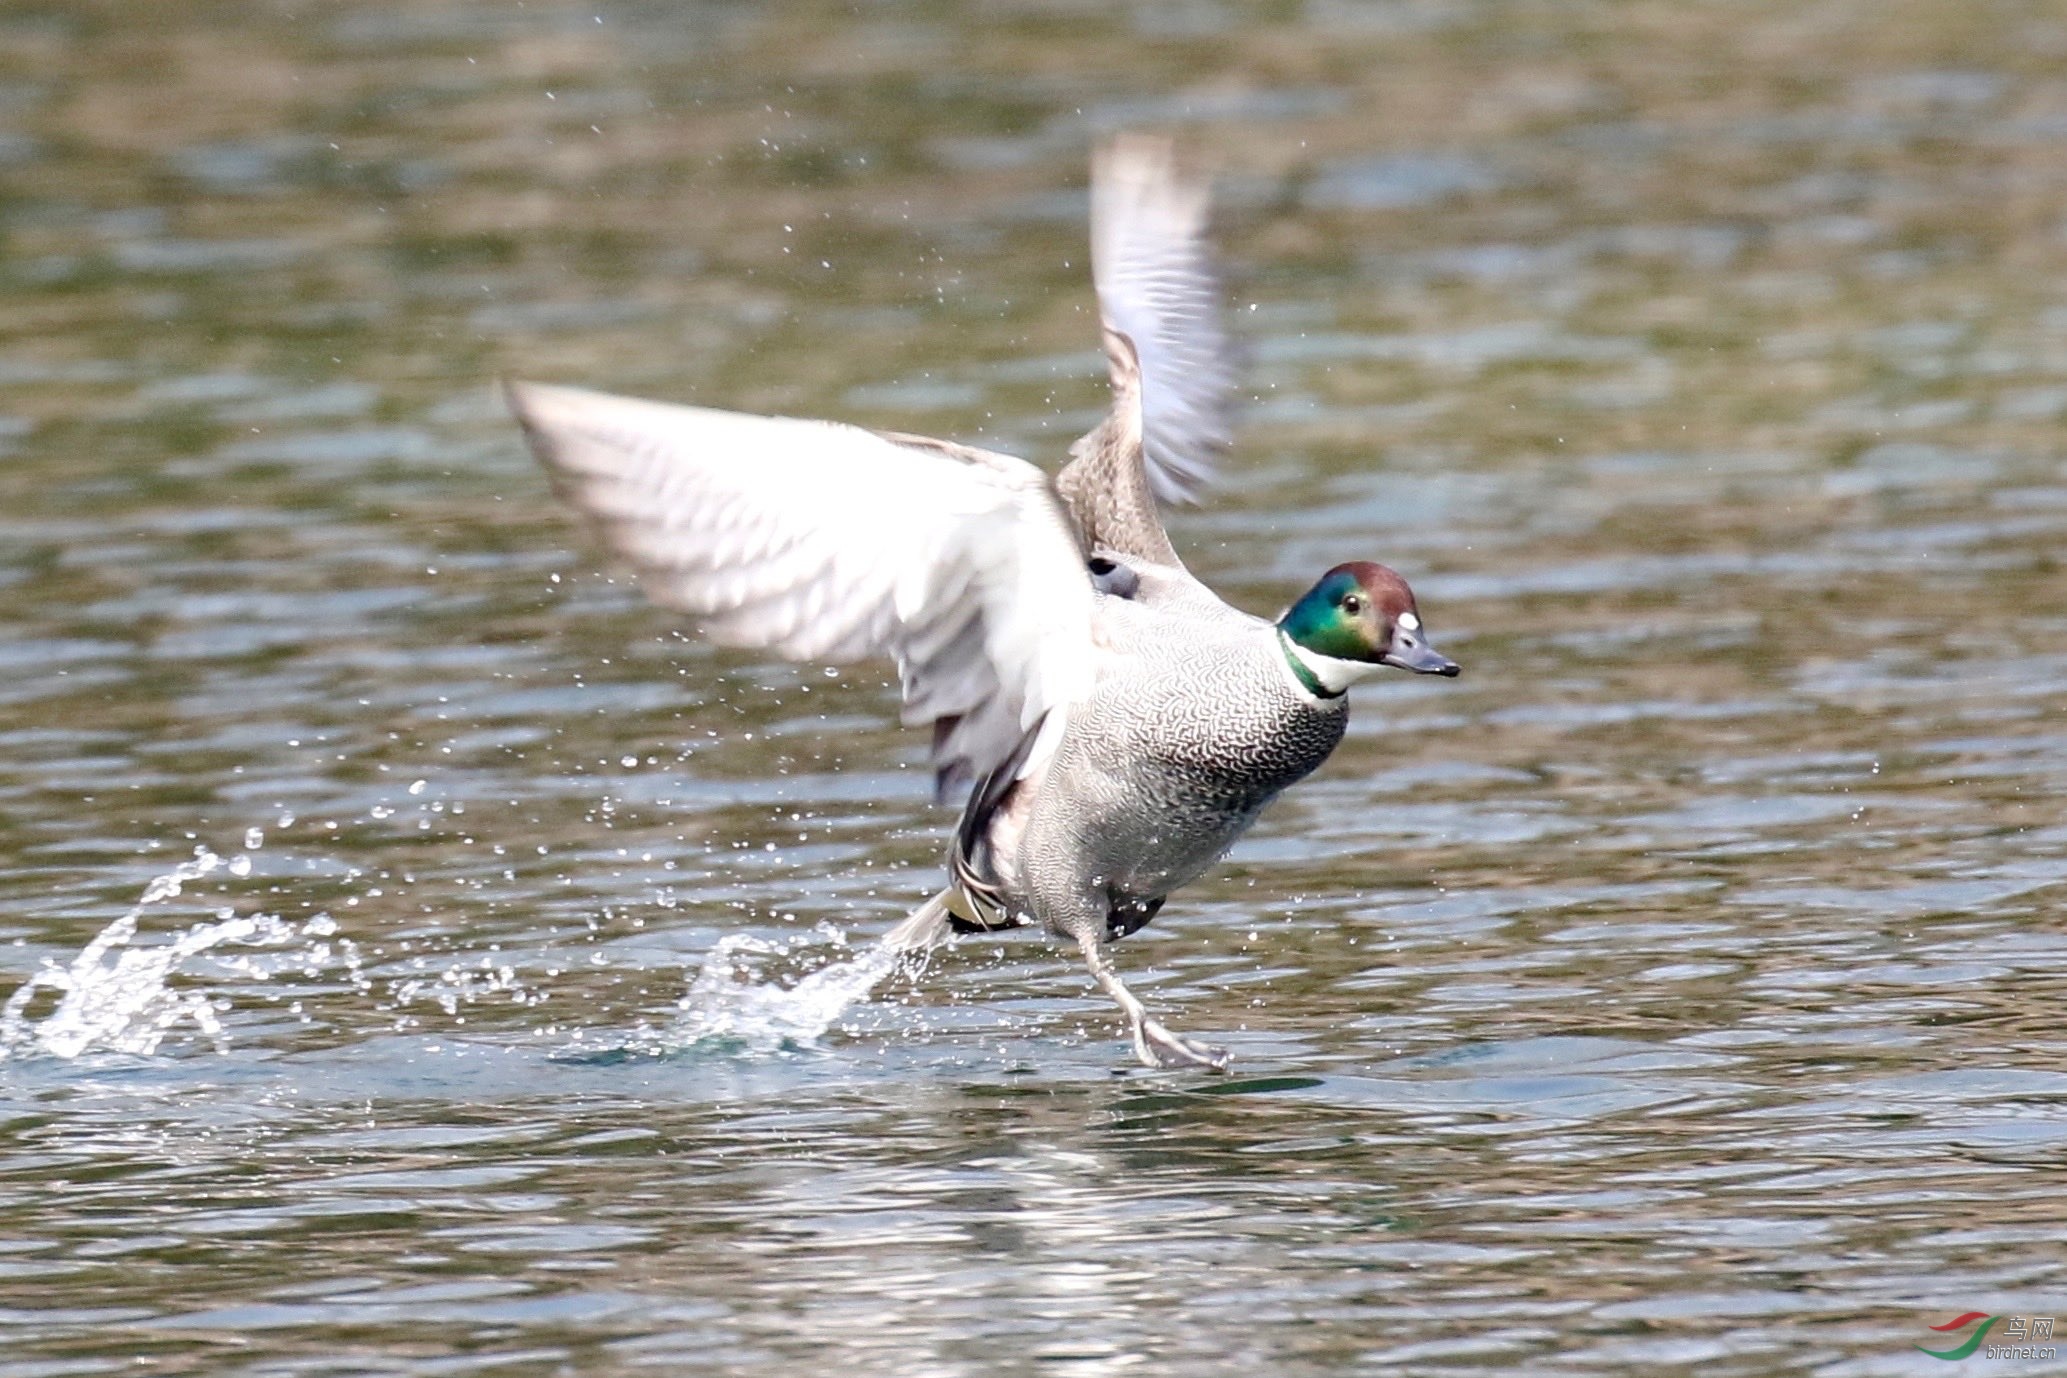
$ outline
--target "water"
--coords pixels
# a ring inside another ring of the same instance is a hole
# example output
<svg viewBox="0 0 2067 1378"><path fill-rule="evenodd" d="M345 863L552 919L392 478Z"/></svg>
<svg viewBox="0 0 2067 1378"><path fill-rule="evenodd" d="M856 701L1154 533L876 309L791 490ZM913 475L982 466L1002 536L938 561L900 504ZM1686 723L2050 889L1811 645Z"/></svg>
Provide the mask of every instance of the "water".
<svg viewBox="0 0 2067 1378"><path fill-rule="evenodd" d="M231 8L162 0L148 18L65 0L0 15L0 1378L140 1371L218 1375L744 1373L1925 1373L1951 1318L2067 1313L2067 953L2061 417L2067 416L2067 30L2047 10L2000 4L1066 6L378 5ZM1144 1072L1069 954L1032 936L963 942L899 970L873 943L935 887L945 827L882 670L770 666L690 642L603 573L525 455L492 387L505 374L959 436L1053 460L1103 405L1083 255L1085 150L1101 130L1171 125L1220 161L1224 239L1252 399L1228 487L1175 531L1191 563L1243 606L1270 612L1336 560L1379 557L1407 572L1460 681L1369 684L1338 757L1118 954L1129 979L1175 1028L1231 1046L1230 1076Z"/></svg>
<svg viewBox="0 0 2067 1378"><path fill-rule="evenodd" d="M97 934L66 967L51 963L22 982L0 1009L0 1049L15 1057L43 1055L72 1060L94 1050L149 1056L183 1024L191 1024L221 1052L228 1052L229 1040L217 1013L216 997L204 990L183 990L167 983L170 977L185 974L194 959L224 946L280 946L305 935L320 939L337 931L328 915L314 916L299 931L267 914L240 915L226 906L213 922L199 923L164 942L135 947L139 926L149 907L180 896L186 884L211 874L223 859L204 847L190 860L150 882L136 905ZM265 966L242 958L227 967L227 974L250 980L267 980L272 972ZM331 954L328 944L315 943L299 954L313 975ZM31 1010L41 989L57 993L56 1005L40 1018ZM250 859L241 852L227 863L232 876L249 875ZM356 954L348 941L343 949L347 962Z"/></svg>

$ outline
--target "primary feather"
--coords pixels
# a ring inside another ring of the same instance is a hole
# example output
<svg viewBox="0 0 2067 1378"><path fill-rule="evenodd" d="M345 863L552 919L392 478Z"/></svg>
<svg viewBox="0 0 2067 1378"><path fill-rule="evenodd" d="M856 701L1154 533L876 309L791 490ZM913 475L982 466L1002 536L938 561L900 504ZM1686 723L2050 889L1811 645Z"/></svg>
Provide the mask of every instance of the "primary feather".
<svg viewBox="0 0 2067 1378"><path fill-rule="evenodd" d="M1149 485L1163 502L1195 502L1229 446L1236 361L1221 319L1221 288L1208 241L1209 187L1178 175L1173 147L1167 139L1136 135L1116 138L1093 161L1091 218L1094 279L1103 326L1129 340L1138 356L1142 442ZM1107 344L1116 391L1126 385L1121 375L1129 365Z"/></svg>

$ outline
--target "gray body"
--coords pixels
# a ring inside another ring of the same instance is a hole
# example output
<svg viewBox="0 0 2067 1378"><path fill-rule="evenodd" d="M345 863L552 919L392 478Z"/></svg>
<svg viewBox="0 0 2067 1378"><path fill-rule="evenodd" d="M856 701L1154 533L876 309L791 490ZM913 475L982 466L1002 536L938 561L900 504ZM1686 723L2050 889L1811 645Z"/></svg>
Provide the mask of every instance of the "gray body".
<svg viewBox="0 0 2067 1378"><path fill-rule="evenodd" d="M1321 701L1302 691L1287 669L1274 625L1235 611L1210 596L1135 601L1102 596L1096 620L1101 642L1112 648L1093 696L1071 710L1069 729L1051 761L1012 790L988 821L983 866L1013 920L1035 919L1063 937L1120 937L1145 923L1168 894L1195 879L1221 857L1278 794L1319 767L1341 739L1347 722L1346 696Z"/></svg>

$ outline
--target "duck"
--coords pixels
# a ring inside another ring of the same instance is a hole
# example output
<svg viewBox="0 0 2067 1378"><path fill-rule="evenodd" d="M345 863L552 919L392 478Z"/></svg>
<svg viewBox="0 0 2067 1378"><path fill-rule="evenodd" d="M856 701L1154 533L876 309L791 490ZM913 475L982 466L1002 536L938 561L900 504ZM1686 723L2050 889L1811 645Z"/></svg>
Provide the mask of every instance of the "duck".
<svg viewBox="0 0 2067 1378"><path fill-rule="evenodd" d="M886 656L896 665L903 722L926 730L936 797L961 804L940 889L883 938L894 953L921 955L954 935L1038 925L1077 949L1092 980L1120 1010L1135 1057L1148 1068L1227 1068L1227 1049L1168 1029L1123 982L1110 951L1218 860L1277 796L1324 764L1345 734L1350 686L1386 670L1455 678L1460 667L1435 649L1410 586L1396 570L1367 559L1336 564L1273 620L1233 608L1190 572L1169 539L1162 508L1199 500L1231 447L1237 369L1209 238L1210 186L1182 168L1170 139L1136 133L1110 139L1092 157L1092 275L1111 390L1110 408L1053 476L1025 459L965 444L835 422L751 415L531 382L506 382L508 403L553 486L659 607L689 616L712 642L825 665Z"/></svg>

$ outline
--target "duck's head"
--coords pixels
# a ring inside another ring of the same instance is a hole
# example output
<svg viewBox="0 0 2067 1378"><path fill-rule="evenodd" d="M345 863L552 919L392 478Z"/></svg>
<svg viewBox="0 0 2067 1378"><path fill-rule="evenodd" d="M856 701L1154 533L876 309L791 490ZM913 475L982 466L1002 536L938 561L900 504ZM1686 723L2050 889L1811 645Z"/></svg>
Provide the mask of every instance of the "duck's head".
<svg viewBox="0 0 2067 1378"><path fill-rule="evenodd" d="M1459 667L1428 644L1412 591L1404 579L1390 568L1371 562L1349 562L1333 568L1286 611L1277 624L1289 665L1308 691L1322 697L1337 697L1352 683L1383 666L1450 677L1459 675Z"/></svg>

